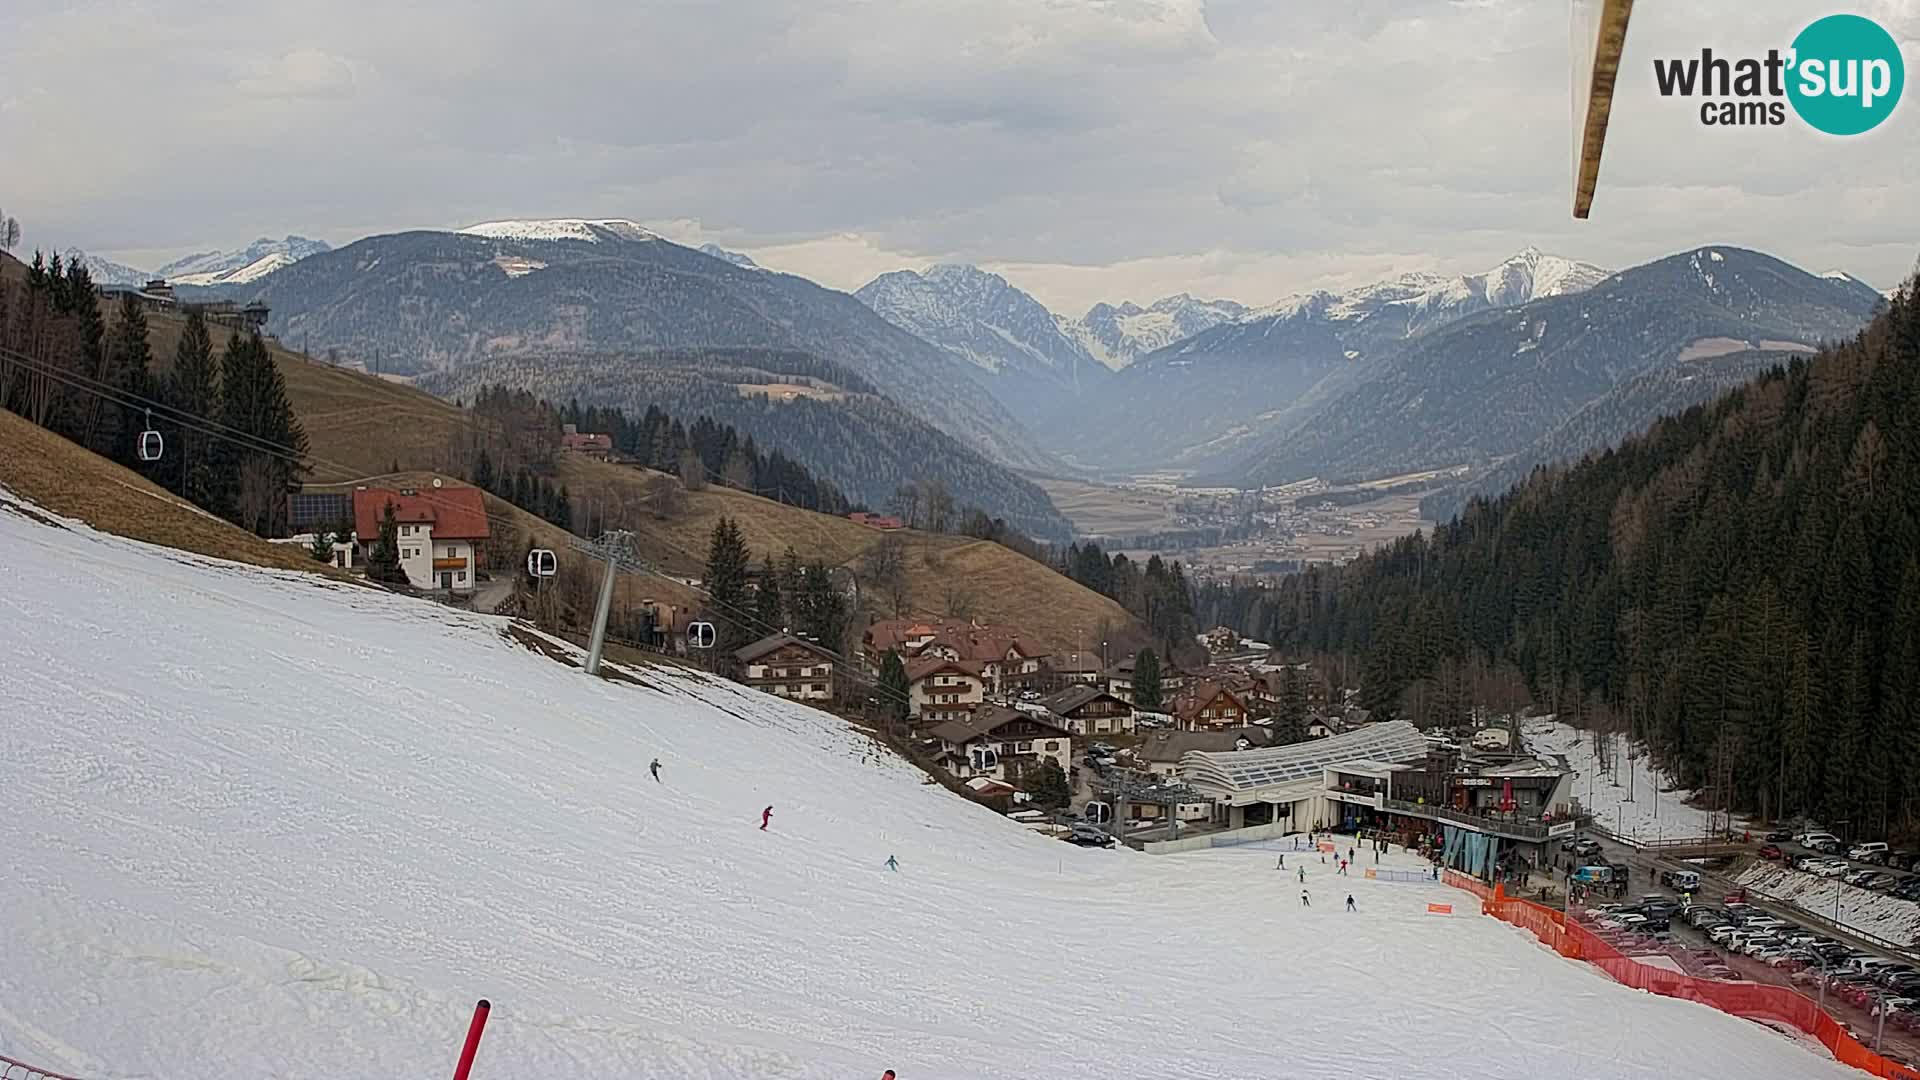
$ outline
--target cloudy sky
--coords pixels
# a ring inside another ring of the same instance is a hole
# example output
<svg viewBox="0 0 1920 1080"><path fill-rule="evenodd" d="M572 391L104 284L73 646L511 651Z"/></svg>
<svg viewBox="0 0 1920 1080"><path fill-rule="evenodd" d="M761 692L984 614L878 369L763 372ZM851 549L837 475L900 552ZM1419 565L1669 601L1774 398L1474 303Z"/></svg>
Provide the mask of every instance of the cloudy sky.
<svg viewBox="0 0 1920 1080"><path fill-rule="evenodd" d="M1476 271L1529 244L1615 267L1707 242L1758 246L1815 270L1844 268L1886 288L1910 271L1920 250L1920 88L1877 133L1833 140L1803 128L1704 129L1692 106L1654 93L1652 58L1784 48L1803 24L1838 9L1872 15L1902 40L1909 69L1920 65L1920 0L1706 0L1638 6L1593 220L1572 221L1568 7L1548 0L461 0L254 0L241 8L186 0L4 0L0 19L0 208L22 220L26 245L78 246L145 268L185 253L294 232L342 243L373 233L512 217L629 216L686 241L713 241L836 287L853 288L883 270L953 260L992 266L1058 309L1186 291L1256 302L1409 269Z"/></svg>

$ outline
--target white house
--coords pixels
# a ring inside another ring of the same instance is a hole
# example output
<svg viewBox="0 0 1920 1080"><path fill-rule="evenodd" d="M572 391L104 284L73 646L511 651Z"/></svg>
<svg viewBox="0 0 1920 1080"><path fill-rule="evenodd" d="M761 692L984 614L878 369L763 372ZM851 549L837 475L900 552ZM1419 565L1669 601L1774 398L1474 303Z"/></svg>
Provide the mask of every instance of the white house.
<svg viewBox="0 0 1920 1080"><path fill-rule="evenodd" d="M472 487L441 487L422 492L411 489L394 490L362 487L352 493L359 561L364 562L378 540L388 506L393 508L400 565L414 588L465 593L476 587L478 546L488 540L489 528L482 492Z"/></svg>
<svg viewBox="0 0 1920 1080"><path fill-rule="evenodd" d="M979 663L931 657L912 661L906 667L909 690L909 717L928 723L938 723L964 716L984 701L987 685Z"/></svg>

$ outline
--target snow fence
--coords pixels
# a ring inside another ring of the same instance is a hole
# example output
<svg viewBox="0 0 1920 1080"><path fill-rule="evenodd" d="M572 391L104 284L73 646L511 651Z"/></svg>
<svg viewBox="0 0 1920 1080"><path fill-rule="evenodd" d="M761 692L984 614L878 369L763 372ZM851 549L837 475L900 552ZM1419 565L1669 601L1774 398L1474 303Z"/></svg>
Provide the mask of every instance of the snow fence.
<svg viewBox="0 0 1920 1080"><path fill-rule="evenodd" d="M1579 924L1567 921L1563 912L1529 901L1507 897L1503 887L1491 887L1466 875L1448 871L1444 881L1481 896L1483 913L1526 929L1563 956L1592 964L1616 981L1650 993L1703 1003L1740 1018L1789 1025L1814 1037L1831 1051L1835 1059L1872 1075L1893 1080L1920 1080L1920 1072L1875 1053L1848 1034L1841 1024L1805 995L1784 987L1754 983L1732 983L1695 977L1638 962Z"/></svg>

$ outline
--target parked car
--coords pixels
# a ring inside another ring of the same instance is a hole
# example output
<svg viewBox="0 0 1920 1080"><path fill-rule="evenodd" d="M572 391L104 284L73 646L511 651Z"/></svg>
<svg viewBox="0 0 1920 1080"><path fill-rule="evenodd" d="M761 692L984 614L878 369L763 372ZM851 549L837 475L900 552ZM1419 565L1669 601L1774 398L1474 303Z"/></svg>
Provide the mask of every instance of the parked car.
<svg viewBox="0 0 1920 1080"><path fill-rule="evenodd" d="M1849 866L1844 861L1828 859L1815 865L1809 871L1817 876L1828 878L1836 878L1848 872Z"/></svg>
<svg viewBox="0 0 1920 1080"><path fill-rule="evenodd" d="M1822 831L1808 831L1794 838L1797 842L1809 848L1817 848L1823 843L1829 841L1838 842L1838 837L1831 833Z"/></svg>
<svg viewBox="0 0 1920 1080"><path fill-rule="evenodd" d="M1599 855L1602 851L1602 846L1598 841L1591 838L1581 838L1572 849L1574 854L1583 857L1588 857Z"/></svg>
<svg viewBox="0 0 1920 1080"><path fill-rule="evenodd" d="M1783 860L1784 853L1777 845L1770 843L1761 847L1757 853L1760 858L1771 861Z"/></svg>
<svg viewBox="0 0 1920 1080"><path fill-rule="evenodd" d="M1862 868L1858 869L1851 869L1842 875L1842 881L1849 884L1865 886L1866 883L1882 875L1881 871L1870 869Z"/></svg>
<svg viewBox="0 0 1920 1080"><path fill-rule="evenodd" d="M1110 847L1115 844L1114 838L1097 827L1083 823L1077 823L1072 826L1069 835L1065 838L1068 842L1081 846Z"/></svg>
<svg viewBox="0 0 1920 1080"><path fill-rule="evenodd" d="M1847 857L1854 860L1871 861L1870 856L1883 856L1891 849L1886 842L1863 842L1853 845L1847 852Z"/></svg>
<svg viewBox="0 0 1920 1080"><path fill-rule="evenodd" d="M1787 842L1791 840L1793 835L1790 830L1780 829L1776 829L1768 832L1764 835L1764 840L1771 843Z"/></svg>

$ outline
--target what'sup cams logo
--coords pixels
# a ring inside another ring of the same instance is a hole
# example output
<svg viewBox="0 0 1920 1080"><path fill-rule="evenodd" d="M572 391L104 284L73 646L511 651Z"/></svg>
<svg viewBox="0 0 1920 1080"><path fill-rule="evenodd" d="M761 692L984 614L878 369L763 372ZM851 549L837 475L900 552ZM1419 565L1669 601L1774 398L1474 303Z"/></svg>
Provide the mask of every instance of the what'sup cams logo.
<svg viewBox="0 0 1920 1080"><path fill-rule="evenodd" d="M1699 120L1705 126L1778 126L1786 123L1788 105L1808 126L1830 135L1857 135L1874 129L1892 114L1904 88L1904 65L1898 42L1876 22L1858 15L1836 14L1819 19L1802 30L1785 52L1771 48L1764 57L1727 58L1706 47L1697 58L1654 60L1654 73L1662 97L1700 98Z"/></svg>

